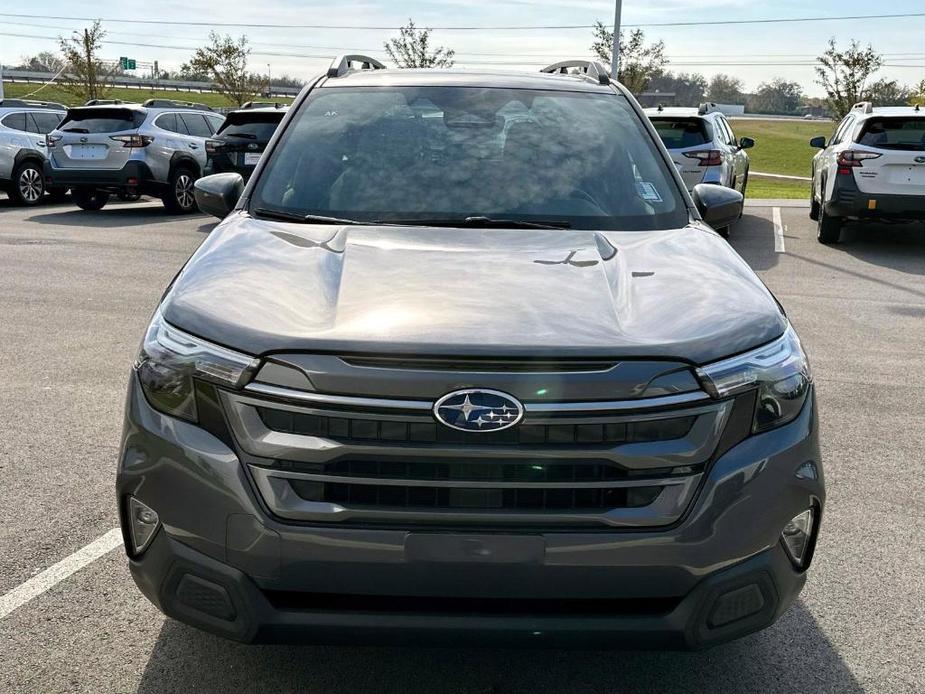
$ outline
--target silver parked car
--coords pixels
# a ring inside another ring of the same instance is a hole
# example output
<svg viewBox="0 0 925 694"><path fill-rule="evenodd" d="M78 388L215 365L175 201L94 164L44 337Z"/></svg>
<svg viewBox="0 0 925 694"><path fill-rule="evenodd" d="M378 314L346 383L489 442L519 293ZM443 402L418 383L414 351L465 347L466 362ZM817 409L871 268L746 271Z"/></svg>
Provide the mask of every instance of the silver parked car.
<svg viewBox="0 0 925 694"><path fill-rule="evenodd" d="M697 108L650 108L645 111L662 139L689 190L702 182L726 186L740 191L745 196L749 170L749 158L745 150L754 146L754 140L748 137L736 138L727 119L714 103L706 103ZM728 228L717 230L725 237L728 233Z"/></svg>
<svg viewBox="0 0 925 694"><path fill-rule="evenodd" d="M17 99L0 99L0 190L6 191L14 202L24 205L34 205L41 202L46 192L43 167L46 157L46 135L57 127L65 115L66 106L56 103ZM64 193L63 189L54 192Z"/></svg>
<svg viewBox="0 0 925 694"><path fill-rule="evenodd" d="M206 164L205 142L222 126L224 118L205 105L152 98L140 105L117 102L97 103L69 110L63 122L48 138L48 160L45 167L46 176L54 185L70 187L76 205L87 210L101 210L113 193L128 196L142 194L160 197L170 212L187 213L197 210L192 185L201 174Z"/></svg>

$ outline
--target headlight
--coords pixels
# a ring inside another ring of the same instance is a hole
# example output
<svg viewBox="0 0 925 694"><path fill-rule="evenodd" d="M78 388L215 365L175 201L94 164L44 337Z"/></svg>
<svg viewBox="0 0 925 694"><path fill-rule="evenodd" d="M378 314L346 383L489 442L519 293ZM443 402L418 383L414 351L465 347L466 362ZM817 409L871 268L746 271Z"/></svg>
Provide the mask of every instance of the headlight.
<svg viewBox="0 0 925 694"><path fill-rule="evenodd" d="M192 421L197 421L197 410L194 391L194 378L200 379L235 388L242 386L256 369L259 362L252 357L210 343L181 331L167 323L158 309L147 331L135 364L135 368L147 399L152 406L165 413Z"/></svg>
<svg viewBox="0 0 925 694"><path fill-rule="evenodd" d="M809 363L798 338L792 327L788 327L784 335L774 342L742 355L708 365L697 370L705 387L714 397L721 398L734 395L757 388L757 401L752 430L757 433L785 424L795 419L803 407L812 379Z"/></svg>

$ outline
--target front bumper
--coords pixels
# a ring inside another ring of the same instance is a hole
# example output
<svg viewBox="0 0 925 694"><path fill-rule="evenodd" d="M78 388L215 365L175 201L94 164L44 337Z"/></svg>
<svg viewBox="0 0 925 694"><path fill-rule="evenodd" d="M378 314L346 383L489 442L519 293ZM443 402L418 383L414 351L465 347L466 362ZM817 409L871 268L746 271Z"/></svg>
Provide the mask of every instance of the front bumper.
<svg viewBox="0 0 925 694"><path fill-rule="evenodd" d="M700 492L682 522L668 529L543 532L418 528L337 527L333 524L282 523L270 516L232 448L199 427L166 417L149 407L133 377L116 490L122 508L130 494L157 511L162 524L147 551L130 561L132 575L144 594L166 614L196 626L241 641L401 642L436 641L559 643L564 641L609 647L619 645L697 648L732 639L768 626L782 614L801 591L806 575L794 569L779 542L781 528L794 516L812 505L821 513L824 494L813 395L799 418L785 427L747 439L714 462ZM816 464L816 480L795 474L805 462ZM739 618L716 617L733 611Z"/></svg>
<svg viewBox="0 0 925 694"><path fill-rule="evenodd" d="M136 188L143 192L159 190L161 186L156 181L148 165L140 161L129 161L120 169L104 169L54 168L48 160L44 165L44 173L47 185L62 188L91 188L115 191L131 188Z"/></svg>
<svg viewBox="0 0 925 694"><path fill-rule="evenodd" d="M888 194L870 194L861 192L853 175L837 175L831 196L825 203L824 208L826 215L838 218L916 220L925 219L925 196Z"/></svg>

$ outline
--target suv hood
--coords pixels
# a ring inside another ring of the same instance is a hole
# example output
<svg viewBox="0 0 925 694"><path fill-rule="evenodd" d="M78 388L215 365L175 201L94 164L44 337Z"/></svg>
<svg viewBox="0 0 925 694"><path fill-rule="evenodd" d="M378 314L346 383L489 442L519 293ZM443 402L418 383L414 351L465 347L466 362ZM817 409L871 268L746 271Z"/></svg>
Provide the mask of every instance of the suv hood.
<svg viewBox="0 0 925 694"><path fill-rule="evenodd" d="M671 231L615 232L304 225L257 220L238 212L217 227L176 278L161 308L167 321L202 338L253 355L282 351L432 355L598 357L622 356L663 357L705 364L775 339L785 330L787 320L767 288L725 241L697 224Z"/></svg>

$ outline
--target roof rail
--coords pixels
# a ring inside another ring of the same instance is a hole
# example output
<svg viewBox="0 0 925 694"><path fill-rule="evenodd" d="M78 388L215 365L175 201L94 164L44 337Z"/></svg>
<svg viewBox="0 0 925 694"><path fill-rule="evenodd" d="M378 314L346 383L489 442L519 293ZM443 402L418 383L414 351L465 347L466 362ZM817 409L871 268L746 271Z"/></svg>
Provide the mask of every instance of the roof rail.
<svg viewBox="0 0 925 694"><path fill-rule="evenodd" d="M571 74L570 69L577 69L579 73L595 79L601 84L610 84L610 76L609 72L600 62L591 60L568 60L549 65L541 70L542 73L555 74Z"/></svg>
<svg viewBox="0 0 925 694"><path fill-rule="evenodd" d="M873 106L872 102L868 101L856 103L852 108L852 110L859 110L865 114L869 114L873 113Z"/></svg>
<svg viewBox="0 0 925 694"><path fill-rule="evenodd" d="M706 102L701 104L698 109L698 115L706 115L713 112L720 111L720 110L717 104L713 102Z"/></svg>
<svg viewBox="0 0 925 694"><path fill-rule="evenodd" d="M186 101L179 101L168 99L151 98L143 102L142 106L150 108L172 108L198 110L213 111L214 109L202 103Z"/></svg>
<svg viewBox="0 0 925 694"><path fill-rule="evenodd" d="M67 107L61 103L24 99L0 99L0 107L23 107L43 109L43 108L66 111Z"/></svg>
<svg viewBox="0 0 925 694"><path fill-rule="evenodd" d="M327 71L327 77L332 78L342 77L352 70L353 63L362 63L361 69L366 70L377 70L386 69L385 65L379 61L371 57L359 54L343 54L334 58Z"/></svg>
<svg viewBox="0 0 925 694"><path fill-rule="evenodd" d="M280 109L283 105L278 102L252 101L249 101L244 103L241 107L241 109L266 108L273 108Z"/></svg>
<svg viewBox="0 0 925 694"><path fill-rule="evenodd" d="M83 105L86 106L113 105L118 105L128 103L120 99L90 99Z"/></svg>

